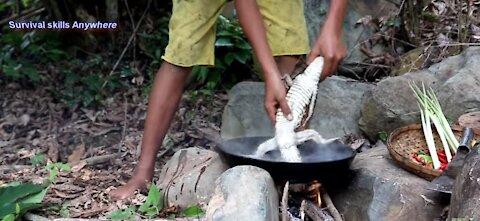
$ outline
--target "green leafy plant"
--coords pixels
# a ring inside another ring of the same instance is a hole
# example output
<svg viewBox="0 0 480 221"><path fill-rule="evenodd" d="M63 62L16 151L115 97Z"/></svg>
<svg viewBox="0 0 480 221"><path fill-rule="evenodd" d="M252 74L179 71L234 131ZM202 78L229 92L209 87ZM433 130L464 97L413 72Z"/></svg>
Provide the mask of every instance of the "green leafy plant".
<svg viewBox="0 0 480 221"><path fill-rule="evenodd" d="M48 165L44 168L48 171L49 171L48 185L49 185L54 182L56 178L61 171L64 171L69 172L71 169L70 165L62 163L53 163Z"/></svg>
<svg viewBox="0 0 480 221"><path fill-rule="evenodd" d="M154 216L158 215L163 208L163 206L161 202L161 198L160 191L155 184L152 183L149 190L146 200L138 209L138 213L139 212L150 217L154 217ZM132 220L135 216L135 205L130 205L127 209L121 210L123 209L118 209L110 213L107 217L113 220Z"/></svg>
<svg viewBox="0 0 480 221"><path fill-rule="evenodd" d="M45 154L37 154L33 156L32 156L30 160L30 163L34 166L42 164L46 161L46 157Z"/></svg>
<svg viewBox="0 0 480 221"><path fill-rule="evenodd" d="M141 212L147 215L148 216L152 217L158 214L163 208L162 204L161 203L161 199L160 192L156 185L152 183L150 187L146 202L139 207L139 212Z"/></svg>
<svg viewBox="0 0 480 221"><path fill-rule="evenodd" d="M200 207L196 206L191 206L193 207L189 207L184 210L183 209L183 214L187 217L201 217L205 215L205 213Z"/></svg>
<svg viewBox="0 0 480 221"><path fill-rule="evenodd" d="M57 212L60 216L65 218L70 216L70 209L69 211L70 204L67 202L66 202L61 205L52 205L48 207L49 210Z"/></svg>
<svg viewBox="0 0 480 221"><path fill-rule="evenodd" d="M135 207L134 205L130 205L127 209L123 210L119 209L110 213L107 217L108 218L112 220L133 220L135 217Z"/></svg>
<svg viewBox="0 0 480 221"><path fill-rule="evenodd" d="M44 168L50 172L48 179L42 184L35 184L15 182L0 187L0 219L5 220L14 220L23 215L30 210L39 208L42 206L42 202L48 190L51 185L55 180L58 174L61 170L68 171L70 170L70 166L66 164L60 163L56 163L50 164Z"/></svg>
<svg viewBox="0 0 480 221"><path fill-rule="evenodd" d="M16 183L1 187L0 188L0 217L2 220L14 220L30 210L35 209L40 207L43 200L43 193L46 188L45 186L36 184L23 184Z"/></svg>
<svg viewBox="0 0 480 221"><path fill-rule="evenodd" d="M379 135L380 140L383 140L381 141L386 142L388 138L388 134L385 132L380 132Z"/></svg>
<svg viewBox="0 0 480 221"><path fill-rule="evenodd" d="M237 82L236 76L230 73L226 75L228 71L234 68L231 68L237 66L251 67L253 62L252 49L240 26L238 21L235 19L229 19L223 16L220 16L217 23L217 29L215 47L215 66L213 67L198 66L192 69L192 73L193 79L199 84L204 85L207 90L212 90L216 89L220 86L226 86L228 87Z"/></svg>

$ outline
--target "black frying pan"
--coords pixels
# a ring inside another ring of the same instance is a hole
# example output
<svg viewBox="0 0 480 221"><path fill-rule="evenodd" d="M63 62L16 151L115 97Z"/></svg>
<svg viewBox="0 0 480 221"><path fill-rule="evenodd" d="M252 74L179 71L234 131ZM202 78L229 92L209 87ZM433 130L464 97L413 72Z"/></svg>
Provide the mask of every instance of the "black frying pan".
<svg viewBox="0 0 480 221"><path fill-rule="evenodd" d="M312 141L308 141L298 146L302 158L302 162L296 163L289 163L281 160L279 149L270 152L261 158L255 158L251 155L255 152L258 145L271 137L248 137L246 138L239 138L223 141L217 147L217 151L225 162L231 166L244 165L250 165L262 168L269 172L276 182L290 181L291 183L300 182L304 183L316 180L323 182L335 181L346 177L350 170L350 164L357 153L348 146L338 143L334 143L327 145L318 144Z"/></svg>

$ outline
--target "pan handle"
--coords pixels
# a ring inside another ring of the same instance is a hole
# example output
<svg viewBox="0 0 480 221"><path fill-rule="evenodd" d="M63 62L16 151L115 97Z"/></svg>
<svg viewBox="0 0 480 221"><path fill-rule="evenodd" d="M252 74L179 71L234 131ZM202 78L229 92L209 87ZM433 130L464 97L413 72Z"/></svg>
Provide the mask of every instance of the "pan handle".
<svg viewBox="0 0 480 221"><path fill-rule="evenodd" d="M463 134L461 140L459 144L459 148L464 148L471 149L472 141L474 135L473 130L472 128L468 128L468 127L463 130Z"/></svg>

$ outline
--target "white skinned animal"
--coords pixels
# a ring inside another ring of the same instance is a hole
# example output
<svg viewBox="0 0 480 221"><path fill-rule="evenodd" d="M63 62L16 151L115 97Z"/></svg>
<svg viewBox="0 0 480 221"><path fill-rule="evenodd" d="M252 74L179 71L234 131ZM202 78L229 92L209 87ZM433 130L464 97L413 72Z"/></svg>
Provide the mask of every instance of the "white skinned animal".
<svg viewBox="0 0 480 221"><path fill-rule="evenodd" d="M318 84L323 67L324 61L322 57L317 57L306 69L303 73L295 77L292 84L287 93L286 99L291 110L293 118L291 121L287 120L282 111L279 109L276 115L275 132L275 137L266 141L259 145L254 157L261 157L268 152L278 148L284 161L291 162L301 162L300 154L297 145L298 145L309 140L324 144L332 142L339 138L325 139L316 131L312 129L310 129L297 132L294 131L302 125L302 121L305 123L309 120L313 112L317 94ZM307 114L306 118L304 119L305 114Z"/></svg>

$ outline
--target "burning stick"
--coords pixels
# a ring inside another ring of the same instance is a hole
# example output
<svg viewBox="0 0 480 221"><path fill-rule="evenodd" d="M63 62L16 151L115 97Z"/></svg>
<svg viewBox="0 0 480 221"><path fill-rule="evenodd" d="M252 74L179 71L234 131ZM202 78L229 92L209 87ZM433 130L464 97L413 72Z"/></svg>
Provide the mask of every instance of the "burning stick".
<svg viewBox="0 0 480 221"><path fill-rule="evenodd" d="M324 209L322 209L315 205L316 204L308 200L303 200L302 204L304 204L305 208L305 213L314 221L334 221L334 218Z"/></svg>
<svg viewBox="0 0 480 221"><path fill-rule="evenodd" d="M282 221L288 221L290 220L288 214L287 205L288 207L288 198L289 182L287 181L284 188L282 197L281 206L282 217Z"/></svg>
<svg viewBox="0 0 480 221"><path fill-rule="evenodd" d="M304 221L305 219L305 200L302 200L300 208L300 217L301 221Z"/></svg>
<svg viewBox="0 0 480 221"><path fill-rule="evenodd" d="M335 221L343 221L343 219L342 217L334 205L330 197L323 187L320 187L322 195L322 199L323 198L328 210L332 215Z"/></svg>

